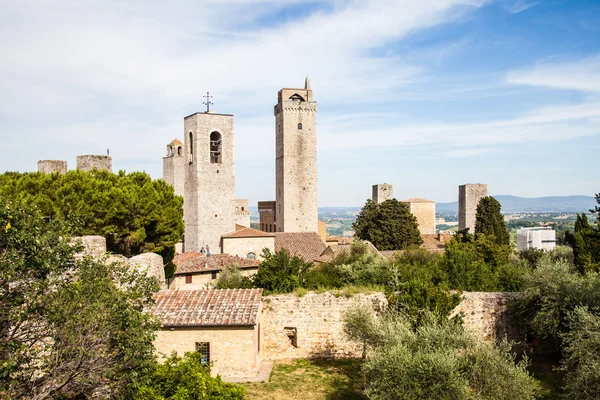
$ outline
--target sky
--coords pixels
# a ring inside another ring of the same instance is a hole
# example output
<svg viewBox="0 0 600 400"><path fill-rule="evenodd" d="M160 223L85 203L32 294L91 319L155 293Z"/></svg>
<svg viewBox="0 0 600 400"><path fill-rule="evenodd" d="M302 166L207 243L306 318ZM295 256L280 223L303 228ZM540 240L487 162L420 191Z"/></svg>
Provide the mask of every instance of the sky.
<svg viewBox="0 0 600 400"><path fill-rule="evenodd" d="M442 202L457 201L458 184L487 182L490 193L532 197L556 195L592 195L600 191L597 173L600 145L600 1L556 0L176 0L0 0L0 171L36 171L39 159L65 159L73 169L77 154L104 154L109 147L114 170L145 171L155 178L162 178L162 157L166 156L166 144L175 138L183 139L183 117L204 110L203 95L210 91L216 112L235 115L236 198L248 198L251 205L275 198L275 119L272 111L281 87L302 87L308 75L318 107L317 127L319 206L361 206L370 195L373 183L392 183L396 199L420 197Z"/></svg>

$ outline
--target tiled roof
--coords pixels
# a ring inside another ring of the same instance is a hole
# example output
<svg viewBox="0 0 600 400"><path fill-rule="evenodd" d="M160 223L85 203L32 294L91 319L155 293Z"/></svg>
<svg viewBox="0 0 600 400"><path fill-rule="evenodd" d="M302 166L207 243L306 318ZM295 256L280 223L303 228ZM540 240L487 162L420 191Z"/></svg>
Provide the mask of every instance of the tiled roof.
<svg viewBox="0 0 600 400"><path fill-rule="evenodd" d="M413 198L405 200L401 201L403 202L410 203L435 203L435 201L433 201L421 198Z"/></svg>
<svg viewBox="0 0 600 400"><path fill-rule="evenodd" d="M272 237L276 236L272 233L270 233L251 228L245 228L237 230L222 235L222 238L232 238L253 237Z"/></svg>
<svg viewBox="0 0 600 400"><path fill-rule="evenodd" d="M183 144L179 139L175 138L170 144L175 145L179 145Z"/></svg>
<svg viewBox="0 0 600 400"><path fill-rule="evenodd" d="M327 262L331 261L340 254L345 252L349 254L352 248L352 244L342 244L338 245L328 246L321 255L321 256L314 261L320 262ZM382 256L382 253L369 241L362 241L367 247L367 251L376 255Z"/></svg>
<svg viewBox="0 0 600 400"><path fill-rule="evenodd" d="M234 265L240 268L258 267L259 263L257 260L252 260L238 257L227 254L211 254L210 258L205 255L195 252L187 252L176 256L173 261L177 268L176 267L175 275L179 275L183 274L213 271L217 271L230 266Z"/></svg>
<svg viewBox="0 0 600 400"><path fill-rule="evenodd" d="M163 326L167 327L182 326L248 326L255 325L262 295L262 289L209 289L207 290L162 290L154 295L156 303L149 311L158 316Z"/></svg>
<svg viewBox="0 0 600 400"><path fill-rule="evenodd" d="M292 256L298 256L306 261L311 262L320 257L323 252L327 247L316 232L279 232L275 234L275 252L279 251L282 249L287 249Z"/></svg>
<svg viewBox="0 0 600 400"><path fill-rule="evenodd" d="M421 234L421 238L423 239L423 243L420 246L420 248L428 250L432 252L443 253L445 250L445 244L452 240L453 236L452 234ZM389 250L379 252L385 257L390 259L397 254L401 254L404 250Z"/></svg>

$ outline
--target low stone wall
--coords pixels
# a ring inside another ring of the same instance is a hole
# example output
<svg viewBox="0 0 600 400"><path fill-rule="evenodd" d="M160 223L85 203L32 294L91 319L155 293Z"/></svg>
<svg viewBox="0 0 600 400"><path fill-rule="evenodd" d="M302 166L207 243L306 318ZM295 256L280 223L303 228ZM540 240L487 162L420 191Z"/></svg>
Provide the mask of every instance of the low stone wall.
<svg viewBox="0 0 600 400"><path fill-rule="evenodd" d="M148 276L152 276L156 278L162 290L165 288L165 275L164 271L163 258L159 254L153 253L144 253L133 257L128 260L129 265L135 268L141 272L145 272Z"/></svg>
<svg viewBox="0 0 600 400"><path fill-rule="evenodd" d="M264 296L262 301L263 337L264 358L271 360L291 358L320 358L361 357L361 346L347 340L342 331L341 315L344 310L358 303L371 303L375 311L381 311L387 307L387 301L383 293L376 293L368 295L360 294L351 297L343 296L336 296L328 292L319 294L311 292L301 297L293 294Z"/></svg>
<svg viewBox="0 0 600 400"><path fill-rule="evenodd" d="M525 331L519 322L512 319L508 311L509 303L518 294L507 292L463 292L462 301L452 312L451 317L462 313L465 329L469 330L485 340L490 341L499 340L506 337L510 340L523 343L525 339Z"/></svg>
<svg viewBox="0 0 600 400"><path fill-rule="evenodd" d="M107 250L106 243L106 239L101 236L83 236L79 237L73 237L73 242L79 245L83 245L83 252L76 254L76 257L81 258L85 256L90 256L96 259L99 259L105 256Z"/></svg>

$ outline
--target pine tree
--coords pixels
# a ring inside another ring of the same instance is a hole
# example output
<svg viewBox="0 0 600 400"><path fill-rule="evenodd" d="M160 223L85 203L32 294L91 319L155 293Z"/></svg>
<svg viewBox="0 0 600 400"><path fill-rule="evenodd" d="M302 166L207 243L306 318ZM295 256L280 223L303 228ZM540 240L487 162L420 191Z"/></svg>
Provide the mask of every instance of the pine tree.
<svg viewBox="0 0 600 400"><path fill-rule="evenodd" d="M475 232L476 236L481 234L495 237L497 243L501 245L508 245L510 242L509 233L501 213L501 205L493 196L488 196L481 199L477 207L475 227Z"/></svg>

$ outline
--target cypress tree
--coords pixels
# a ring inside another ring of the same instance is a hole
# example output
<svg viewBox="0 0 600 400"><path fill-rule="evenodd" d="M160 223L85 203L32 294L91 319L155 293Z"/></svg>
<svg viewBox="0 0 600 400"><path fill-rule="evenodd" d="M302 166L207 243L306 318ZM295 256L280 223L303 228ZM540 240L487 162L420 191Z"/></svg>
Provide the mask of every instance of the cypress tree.
<svg viewBox="0 0 600 400"><path fill-rule="evenodd" d="M477 207L475 227L475 232L476 236L480 234L494 236L497 243L501 245L508 245L510 242L509 233L501 213L501 205L493 196L488 196L482 198L479 202Z"/></svg>

